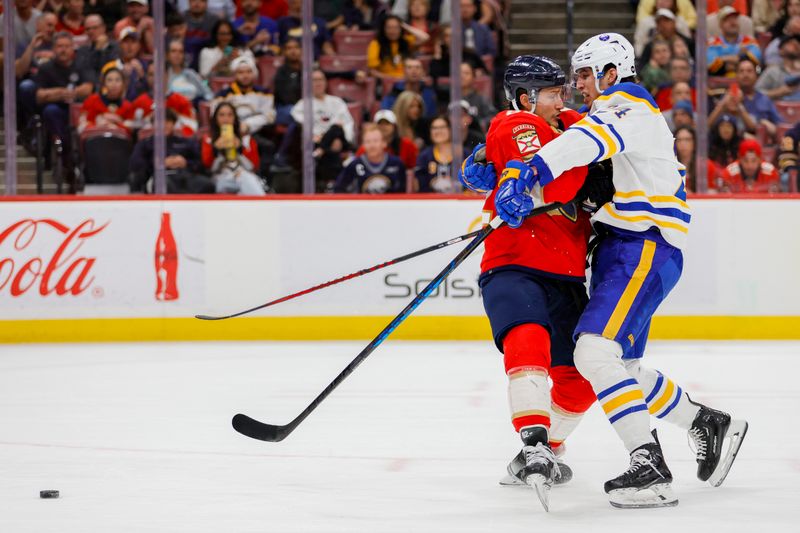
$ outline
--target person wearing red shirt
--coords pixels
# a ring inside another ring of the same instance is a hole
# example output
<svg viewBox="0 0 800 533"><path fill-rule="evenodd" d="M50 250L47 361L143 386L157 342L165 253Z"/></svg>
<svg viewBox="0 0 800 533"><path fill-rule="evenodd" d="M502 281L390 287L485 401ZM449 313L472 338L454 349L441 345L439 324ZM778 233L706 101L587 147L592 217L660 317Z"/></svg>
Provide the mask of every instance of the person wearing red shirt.
<svg viewBox="0 0 800 533"><path fill-rule="evenodd" d="M85 33L84 23L85 19L83 12L84 8L84 0L68 0L65 4L65 8L60 17L56 27L56 31L65 31L70 33L74 36L83 36Z"/></svg>
<svg viewBox="0 0 800 533"><path fill-rule="evenodd" d="M100 90L90 95L82 104L78 131L83 132L86 128L99 127L117 128L129 133L135 111L133 105L124 97L126 87L121 62L113 61L101 68Z"/></svg>
<svg viewBox="0 0 800 533"><path fill-rule="evenodd" d="M166 108L174 111L176 115L175 131L181 135L188 137L194 136L198 129L198 123L192 103L185 97L177 93L168 93L166 99ZM132 102L135 116L136 128L153 128L153 103L152 92L155 78L154 73L155 66L152 62L147 69L147 78L148 90L140 95Z"/></svg>
<svg viewBox="0 0 800 533"><path fill-rule="evenodd" d="M264 16L276 21L280 18L288 15L288 0L264 0L261 4L259 12L261 16ZM241 0L236 0L236 17L240 17L243 13Z"/></svg>
<svg viewBox="0 0 800 533"><path fill-rule="evenodd" d="M740 143L738 151L738 159L726 167L721 174L721 191L726 192L738 193L755 192L779 192L780 186L778 171L772 163L763 160L761 145L754 139L745 139Z"/></svg>

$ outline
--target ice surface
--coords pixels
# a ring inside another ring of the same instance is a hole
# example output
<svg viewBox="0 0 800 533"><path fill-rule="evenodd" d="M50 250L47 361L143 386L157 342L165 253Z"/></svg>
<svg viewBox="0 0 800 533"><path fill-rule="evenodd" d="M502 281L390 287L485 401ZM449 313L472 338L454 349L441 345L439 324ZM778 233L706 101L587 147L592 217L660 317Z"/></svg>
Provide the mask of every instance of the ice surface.
<svg viewBox="0 0 800 533"><path fill-rule="evenodd" d="M602 482L626 468L628 456L595 405L569 441L567 459L576 473L572 484L552 490L551 513L545 515L531 489L499 487L506 463L519 448L508 418L502 360L489 343L428 343L387 341L283 443L265 443L234 433L229 420L237 411L274 424L290 421L363 347L367 342L8 345L0 348L0 533L181 532L591 532L759 532L800 531L796 518L800 493L800 447L798 441L800 342L753 343L652 343L645 364L661 369L698 399L748 419L751 425L740 455L723 487L715 489L695 479L695 465L682 429L657 424L681 503L676 508L632 511L612 509L602 491ZM39 500L39 489L60 489L59 500Z"/></svg>

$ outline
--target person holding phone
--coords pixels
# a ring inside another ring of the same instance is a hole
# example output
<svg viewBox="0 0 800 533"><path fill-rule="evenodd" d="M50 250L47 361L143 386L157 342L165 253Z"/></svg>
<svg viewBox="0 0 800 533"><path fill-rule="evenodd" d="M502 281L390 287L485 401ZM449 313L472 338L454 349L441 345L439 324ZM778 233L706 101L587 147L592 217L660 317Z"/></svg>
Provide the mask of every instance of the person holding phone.
<svg viewBox="0 0 800 533"><path fill-rule="evenodd" d="M219 20L214 26L210 45L202 49L199 60L199 72L202 77L207 78L218 76L232 76L231 62L238 57L245 56L254 57L251 51L240 47L240 36L231 23L226 20Z"/></svg>
<svg viewBox="0 0 800 533"><path fill-rule="evenodd" d="M744 97L741 89L735 81L719 100L709 116L708 122L713 125L721 115L725 114L735 117L739 131L755 134L758 124L757 120L746 109L744 103Z"/></svg>

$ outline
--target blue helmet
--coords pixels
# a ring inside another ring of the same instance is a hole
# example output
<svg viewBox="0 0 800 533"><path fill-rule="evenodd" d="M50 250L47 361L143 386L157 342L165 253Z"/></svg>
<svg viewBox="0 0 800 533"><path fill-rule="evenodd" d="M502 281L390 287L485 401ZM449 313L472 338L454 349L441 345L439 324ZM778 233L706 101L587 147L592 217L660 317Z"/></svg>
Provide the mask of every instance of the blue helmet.
<svg viewBox="0 0 800 533"><path fill-rule="evenodd" d="M553 60L544 56L521 55L514 59L507 67L504 74L504 89L507 100L511 102L515 109L517 108L517 97L518 89L523 89L529 96L535 107L538 90L545 88L565 86L566 82L566 75L559 65Z"/></svg>

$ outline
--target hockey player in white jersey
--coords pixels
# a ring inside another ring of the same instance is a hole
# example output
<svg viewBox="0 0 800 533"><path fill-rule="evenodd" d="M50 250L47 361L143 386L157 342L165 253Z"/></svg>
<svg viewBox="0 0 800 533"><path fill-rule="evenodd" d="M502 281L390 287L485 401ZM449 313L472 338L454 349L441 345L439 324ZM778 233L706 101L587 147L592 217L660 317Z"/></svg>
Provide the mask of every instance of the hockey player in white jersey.
<svg viewBox="0 0 800 533"><path fill-rule="evenodd" d="M593 255L590 301L576 329L575 367L589 380L610 422L632 455L629 470L604 484L612 505L623 507L653 507L678 504L670 486L671 476L654 433L650 433L648 412L687 429L697 449L698 477L718 487L725 478L748 427L745 421L734 421L726 414L692 402L682 389L661 374L640 365L653 313L679 279L691 212L685 198L684 169L675 158L673 136L650 94L635 82L634 49L622 35L606 33L590 38L577 49L572 62L577 87L590 107L588 115L542 149L530 160L531 172L505 182L508 218L526 216L531 208L525 197L537 183L543 186L571 168L610 158L613 163L614 197L591 217L595 229L604 236ZM724 439L731 441L724 459L722 453Z"/></svg>

